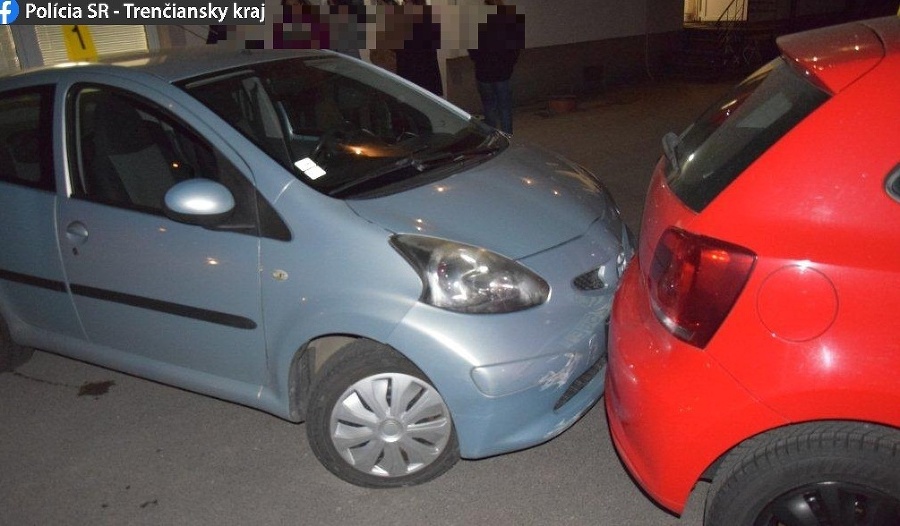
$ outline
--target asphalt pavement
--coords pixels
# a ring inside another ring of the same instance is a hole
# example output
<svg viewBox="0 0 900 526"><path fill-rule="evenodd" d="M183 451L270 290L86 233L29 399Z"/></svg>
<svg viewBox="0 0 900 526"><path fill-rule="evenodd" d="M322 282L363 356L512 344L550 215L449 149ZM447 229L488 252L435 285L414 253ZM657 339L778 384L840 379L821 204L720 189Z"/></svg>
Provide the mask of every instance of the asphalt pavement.
<svg viewBox="0 0 900 526"><path fill-rule="evenodd" d="M700 526L705 486L697 487L682 518L673 516L654 505L628 476L611 443L601 402L563 435L535 448L479 461L462 461L444 476L422 486L388 490L363 489L340 481L318 464L306 441L304 424L293 424L255 410L38 351L17 373L0 374L0 525L400 525L581 525ZM518 108L514 123L514 138L548 147L591 169L607 182L629 225L637 234L649 175L661 151L660 138L668 131L679 132L729 87L725 85L661 81L613 89L581 99L571 113L550 114L544 103Z"/></svg>

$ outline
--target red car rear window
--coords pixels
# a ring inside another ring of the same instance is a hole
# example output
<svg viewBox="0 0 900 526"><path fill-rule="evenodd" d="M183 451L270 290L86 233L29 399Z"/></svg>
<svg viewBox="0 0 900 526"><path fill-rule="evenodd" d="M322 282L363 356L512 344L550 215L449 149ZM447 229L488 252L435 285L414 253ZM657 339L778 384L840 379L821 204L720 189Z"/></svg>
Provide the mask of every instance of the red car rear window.
<svg viewBox="0 0 900 526"><path fill-rule="evenodd" d="M683 202L696 212L700 212L750 165L770 147L827 99L829 95L802 78L781 58L774 60L748 77L713 105L693 124L681 134L672 151L667 177L667 184Z"/></svg>

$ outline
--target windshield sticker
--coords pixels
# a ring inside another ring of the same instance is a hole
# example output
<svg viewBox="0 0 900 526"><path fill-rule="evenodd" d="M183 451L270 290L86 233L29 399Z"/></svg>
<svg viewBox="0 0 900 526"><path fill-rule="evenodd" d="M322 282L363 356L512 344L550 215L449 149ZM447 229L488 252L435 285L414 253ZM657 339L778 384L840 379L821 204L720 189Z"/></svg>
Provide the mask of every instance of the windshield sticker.
<svg viewBox="0 0 900 526"><path fill-rule="evenodd" d="M308 177L309 179L314 180L318 179L326 174L326 171L318 165L311 159L307 157L295 162L294 165Z"/></svg>

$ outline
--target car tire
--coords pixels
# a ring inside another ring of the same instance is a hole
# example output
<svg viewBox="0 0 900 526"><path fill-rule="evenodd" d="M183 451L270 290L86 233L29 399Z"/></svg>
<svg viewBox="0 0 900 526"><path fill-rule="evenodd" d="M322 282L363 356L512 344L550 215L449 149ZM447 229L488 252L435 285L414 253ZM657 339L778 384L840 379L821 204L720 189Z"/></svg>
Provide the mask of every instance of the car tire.
<svg viewBox="0 0 900 526"><path fill-rule="evenodd" d="M16 344L12 339L9 329L4 319L0 316L0 373L12 371L29 360L33 354L33 349Z"/></svg>
<svg viewBox="0 0 900 526"><path fill-rule="evenodd" d="M312 450L323 465L341 479L356 485L375 488L409 486L429 481L450 469L459 459L458 442L449 409L436 389L416 366L390 348L367 340L360 340L349 345L330 358L316 377L307 409L307 433Z"/></svg>
<svg viewBox="0 0 900 526"><path fill-rule="evenodd" d="M737 447L727 458L718 471L708 493L705 526L749 526L790 524L847 526L861 524L873 526L895 526L900 524L900 431L872 424L844 422L819 422L788 427L752 439Z"/></svg>

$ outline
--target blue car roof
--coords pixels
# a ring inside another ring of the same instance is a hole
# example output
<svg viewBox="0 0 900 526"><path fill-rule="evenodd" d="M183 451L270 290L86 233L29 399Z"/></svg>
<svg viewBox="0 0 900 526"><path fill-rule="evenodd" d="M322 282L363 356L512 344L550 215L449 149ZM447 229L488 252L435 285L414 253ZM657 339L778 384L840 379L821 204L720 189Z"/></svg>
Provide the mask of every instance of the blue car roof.
<svg viewBox="0 0 900 526"><path fill-rule="evenodd" d="M194 47L114 55L102 58L95 62L77 62L31 68L21 72L14 73L5 78L50 75L66 70L84 70L90 68L106 69L117 68L140 71L153 75L169 83L261 62L298 57L332 56L334 52L315 50L252 50L224 48L219 46L198 46Z"/></svg>

